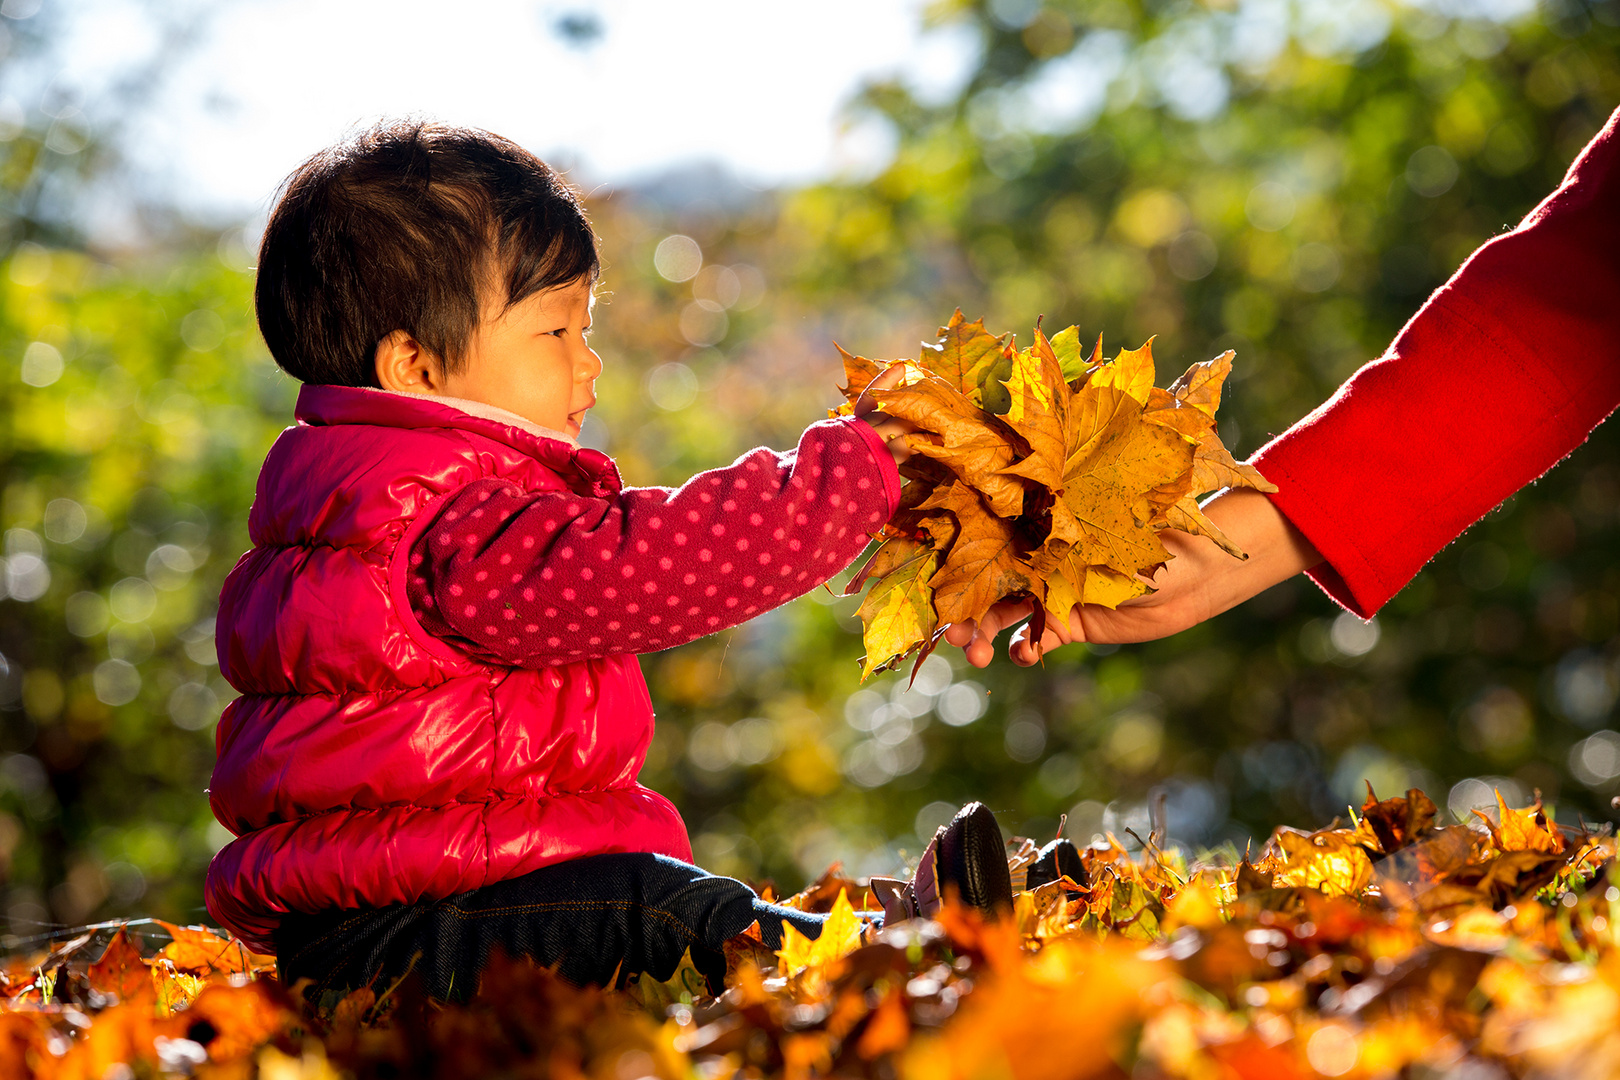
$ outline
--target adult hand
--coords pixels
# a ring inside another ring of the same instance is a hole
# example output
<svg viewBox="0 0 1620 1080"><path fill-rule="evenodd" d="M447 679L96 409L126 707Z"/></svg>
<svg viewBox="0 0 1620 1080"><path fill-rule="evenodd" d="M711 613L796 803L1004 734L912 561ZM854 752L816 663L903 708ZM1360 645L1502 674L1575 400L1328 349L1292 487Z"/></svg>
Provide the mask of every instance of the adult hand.
<svg viewBox="0 0 1620 1080"><path fill-rule="evenodd" d="M875 389L888 389L897 384L903 376L903 364L894 364L874 378L854 404L852 410L855 417L869 424L884 441L897 464L904 463L912 453L903 436L917 430L917 426L901 418L891 416L879 410L877 403L871 392Z"/></svg>
<svg viewBox="0 0 1620 1080"><path fill-rule="evenodd" d="M1159 535L1173 556L1152 579L1156 591L1109 609L1096 605L1075 606L1066 626L1050 619L1040 642L1028 641L1028 626L1019 628L1009 643L1008 656L1020 666L1033 665L1049 650L1074 642L1121 643L1155 640L1191 627L1322 561L1320 555L1264 494L1248 489L1222 492L1203 506L1204 513L1251 557L1243 561L1228 555L1208 539L1167 529ZM984 668L994 656L994 641L1002 630L1030 616L1030 601L997 603L981 620L948 626L944 640L963 649L968 662Z"/></svg>

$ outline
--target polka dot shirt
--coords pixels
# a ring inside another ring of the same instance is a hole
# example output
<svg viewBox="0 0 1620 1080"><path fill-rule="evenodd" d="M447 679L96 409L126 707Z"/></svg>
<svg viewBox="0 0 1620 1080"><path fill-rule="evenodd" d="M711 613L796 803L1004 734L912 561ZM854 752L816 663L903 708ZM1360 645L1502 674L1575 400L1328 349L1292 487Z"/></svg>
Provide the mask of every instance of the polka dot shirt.
<svg viewBox="0 0 1620 1080"><path fill-rule="evenodd" d="M566 491L526 492L504 479L485 479L467 486L446 502L412 547L407 591L414 612L426 630L485 660L530 667L564 664L610 654L660 651L735 625L819 586L851 563L899 505L900 481L893 459L870 425L845 417L811 425L793 452L755 449L728 467L700 474L678 488L628 488L609 497L590 497Z"/></svg>

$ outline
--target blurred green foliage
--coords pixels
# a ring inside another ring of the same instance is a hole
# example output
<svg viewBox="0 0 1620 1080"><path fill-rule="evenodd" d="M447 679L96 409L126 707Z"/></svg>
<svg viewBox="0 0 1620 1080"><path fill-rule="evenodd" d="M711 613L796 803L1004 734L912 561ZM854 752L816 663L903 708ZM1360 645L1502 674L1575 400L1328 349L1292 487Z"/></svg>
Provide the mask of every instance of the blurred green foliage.
<svg viewBox="0 0 1620 1080"><path fill-rule="evenodd" d="M1363 0L1161 2L997 0L937 5L929 18L982 44L971 79L952 95L927 97L902 80L869 87L851 109L852 126L895 147L883 167L798 191L672 199L656 186L594 197L607 265L597 342L607 362L588 439L612 451L630 483L677 483L760 442L785 447L836 398L836 341L872 356L910 355L957 304L998 330L1069 326L1131 346L1154 334L1163 379L1228 347L1239 353L1221 431L1244 454L1308 411L1383 346L1464 257L1543 198L1620 99L1620 4L1565 0L1515 14L1510 3L1395 5ZM836 858L863 872L893 870L959 802L984 799L1009 831L1047 839L1067 812L1070 833L1147 828L1157 806L1174 842L1208 846L1329 819L1371 779L1384 794L1415 783L1462 813L1495 784L1522 800L1539 788L1563 819L1605 819L1620 781L1620 735L1612 732L1620 672L1620 469L1613 425L1447 550L1369 626L1340 613L1305 581L1287 583L1194 631L1142 647L1065 649L1031 671L1001 661L979 673L942 651L910 690L892 675L858 686L856 601L822 591L735 630L644 660L660 721L645 780L677 799L705 866L792 887ZM251 322L250 230L181 232L163 250L114 257L87 251L28 195L90 170L95 144L52 138L44 117L0 141L6 260L0 266L0 510L7 599L0 599L0 866L11 932L136 912L199 918L202 867L225 836L206 810L212 722L229 694L212 659L210 623L220 579L240 552L259 458L290 415L295 386L269 363ZM1436 405L1466 413L1467 373L1459 372L1456 402Z"/></svg>

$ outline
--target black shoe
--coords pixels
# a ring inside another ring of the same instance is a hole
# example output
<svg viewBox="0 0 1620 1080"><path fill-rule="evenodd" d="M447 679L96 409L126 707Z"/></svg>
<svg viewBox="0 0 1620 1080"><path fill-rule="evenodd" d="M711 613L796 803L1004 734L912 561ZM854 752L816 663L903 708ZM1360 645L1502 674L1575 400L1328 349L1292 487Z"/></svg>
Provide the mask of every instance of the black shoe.
<svg viewBox="0 0 1620 1080"><path fill-rule="evenodd" d="M1089 886L1088 876L1077 848L1069 839L1059 837L1041 849L1036 860L1027 870L1026 889L1031 890L1066 877L1079 886Z"/></svg>
<svg viewBox="0 0 1620 1080"><path fill-rule="evenodd" d="M886 924L917 917L930 917L937 913L948 890L954 889L962 903L988 913L1012 907L1011 882L1001 833L992 813L982 803L972 802L963 807L948 825L940 827L925 851L912 881L873 877L870 885L884 905Z"/></svg>

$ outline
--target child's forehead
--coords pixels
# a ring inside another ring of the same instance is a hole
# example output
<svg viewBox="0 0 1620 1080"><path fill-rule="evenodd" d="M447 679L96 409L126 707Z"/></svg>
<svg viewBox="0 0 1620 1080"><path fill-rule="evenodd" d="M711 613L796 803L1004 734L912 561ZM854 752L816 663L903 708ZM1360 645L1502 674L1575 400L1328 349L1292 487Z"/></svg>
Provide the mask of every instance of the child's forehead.
<svg viewBox="0 0 1620 1080"><path fill-rule="evenodd" d="M597 280L593 277L583 277L571 282L551 287L541 292L552 302L566 304L584 303L588 305L595 305Z"/></svg>
<svg viewBox="0 0 1620 1080"><path fill-rule="evenodd" d="M527 302L536 309L549 312L560 312L572 310L583 305L588 312L593 309L596 301L596 284L594 280L583 279L543 289L529 298Z"/></svg>

